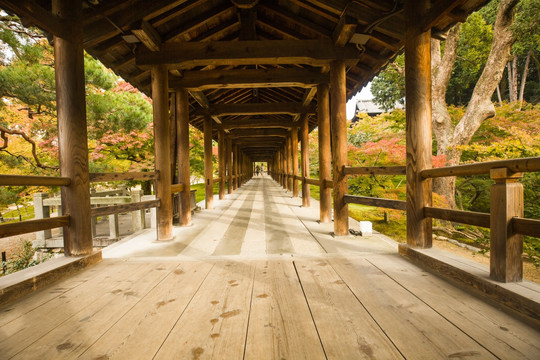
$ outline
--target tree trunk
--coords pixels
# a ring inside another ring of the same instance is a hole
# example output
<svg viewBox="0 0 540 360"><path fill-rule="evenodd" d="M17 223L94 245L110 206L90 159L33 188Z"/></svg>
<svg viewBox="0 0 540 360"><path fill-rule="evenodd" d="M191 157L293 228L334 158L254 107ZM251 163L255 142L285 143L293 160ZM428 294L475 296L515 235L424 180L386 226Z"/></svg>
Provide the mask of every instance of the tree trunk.
<svg viewBox="0 0 540 360"><path fill-rule="evenodd" d="M521 107L521 103L522 103L524 99L524 95L526 80L528 75L529 67L532 51L529 51L526 58L526 62L525 63L521 81L519 97L520 105L520 109Z"/></svg>
<svg viewBox="0 0 540 360"><path fill-rule="evenodd" d="M498 84L496 89L497 93L498 101L500 106L502 106L502 100L500 88L500 84Z"/></svg>
<svg viewBox="0 0 540 360"><path fill-rule="evenodd" d="M440 43L436 40L432 40L432 68L433 72L432 91L433 131L437 141L437 155L446 155L446 166L458 165L462 151L456 149L461 145L467 145L484 120L495 115L495 109L491 98L502 78L505 67L509 60L511 46L514 40L511 29L514 10L519 0L502 0L499 6L496 21L494 26L493 41L490 53L483 71L475 87L465 113L457 125L453 126L448 112L445 99L447 86L457 54L457 43L459 39L459 27L455 26L449 33L446 41L444 54L441 59ZM450 207L455 208L455 177L439 179L434 182L434 192L445 197Z"/></svg>

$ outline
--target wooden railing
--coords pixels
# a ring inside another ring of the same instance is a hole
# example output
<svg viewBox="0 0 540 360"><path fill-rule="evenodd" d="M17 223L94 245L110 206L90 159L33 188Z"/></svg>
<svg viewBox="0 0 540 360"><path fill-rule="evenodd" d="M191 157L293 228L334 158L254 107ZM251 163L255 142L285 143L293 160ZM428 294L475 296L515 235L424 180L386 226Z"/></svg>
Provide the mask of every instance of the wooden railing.
<svg viewBox="0 0 540 360"><path fill-rule="evenodd" d="M65 214L61 216L50 218L28 220L15 223L0 224L0 238L47 230L67 226L69 226L70 220L69 214ZM0 186L41 186L45 187L66 186L70 186L71 182L71 178L63 177L29 176L16 175L0 175ZM157 179L159 174L156 172L132 172L130 173L90 173L89 178L90 182L103 182L120 181L143 180L153 180ZM160 199L155 200L132 203L95 208L91 209L89 216L102 216L134 211L160 206ZM183 184L178 184L175 189L178 191L183 191Z"/></svg>
<svg viewBox="0 0 540 360"><path fill-rule="evenodd" d="M273 176L284 176L284 177L298 180L310 185L318 186L320 187L323 183L325 188L333 188L333 182L332 180L322 179L305 178L297 175L288 174L284 173L273 172L269 171L268 173Z"/></svg>

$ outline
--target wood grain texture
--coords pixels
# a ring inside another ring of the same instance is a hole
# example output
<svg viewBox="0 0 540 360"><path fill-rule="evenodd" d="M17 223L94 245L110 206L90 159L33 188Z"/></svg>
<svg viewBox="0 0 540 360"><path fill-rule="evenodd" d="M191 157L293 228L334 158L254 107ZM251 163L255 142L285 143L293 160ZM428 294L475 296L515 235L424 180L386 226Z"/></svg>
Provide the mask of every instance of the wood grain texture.
<svg viewBox="0 0 540 360"><path fill-rule="evenodd" d="M523 276L523 262L522 258L523 248L523 235L513 232L512 219L514 216L523 217L524 208L523 193L523 185L512 178L495 178L496 183L491 186L490 193L490 276L492 279L505 282L512 282L521 281Z"/></svg>
<svg viewBox="0 0 540 360"><path fill-rule="evenodd" d="M298 174L299 165L298 146L298 127L295 126L291 128L291 145L292 161L292 165L293 187L292 186L293 197L299 197L299 182L297 178Z"/></svg>
<svg viewBox="0 0 540 360"><path fill-rule="evenodd" d="M406 202L404 201L389 199L368 197L362 196L344 195L344 201L348 204L350 203L387 208L406 211Z"/></svg>
<svg viewBox="0 0 540 360"><path fill-rule="evenodd" d="M90 182L99 182L122 181L145 180L154 180L158 179L158 173L154 172L128 172L124 173L90 173Z"/></svg>
<svg viewBox="0 0 540 360"><path fill-rule="evenodd" d="M67 214L63 216L42 219L30 220L19 222L4 224L0 224L0 238L18 235L62 227L69 226L70 218Z"/></svg>
<svg viewBox="0 0 540 360"><path fill-rule="evenodd" d="M216 264L185 310L181 317L170 332L154 359L190 359L199 357L221 359L239 359L243 357L252 291L253 287L254 267L251 263L231 262L222 262Z"/></svg>
<svg viewBox="0 0 540 360"><path fill-rule="evenodd" d="M379 325L384 329L386 334L405 358L432 359L461 357L465 354L488 359L495 357L449 321L443 318L435 311L363 258L356 261L331 260L330 263L335 270Z"/></svg>
<svg viewBox="0 0 540 360"><path fill-rule="evenodd" d="M483 227L488 228L490 227L490 214L484 213L446 209L441 208L425 207L424 210L424 215L427 217L439 219L471 225Z"/></svg>
<svg viewBox="0 0 540 360"><path fill-rule="evenodd" d="M518 216L514 216L511 221L512 228L514 233L531 236L536 237L540 237L540 220L536 219L531 219L523 218Z"/></svg>
<svg viewBox="0 0 540 360"><path fill-rule="evenodd" d="M325 260L313 261L295 261L295 267L308 303L322 343L324 347L326 358L331 359L402 359L403 357L385 334L381 331L379 326L354 295L343 280Z"/></svg>
<svg viewBox="0 0 540 360"><path fill-rule="evenodd" d="M249 325L246 342L245 359L325 359L325 354L322 347L308 307L292 263L287 261L258 262L255 275Z"/></svg>
<svg viewBox="0 0 540 360"><path fill-rule="evenodd" d="M344 169L344 173L347 175L406 175L406 166L377 167L352 167L346 166Z"/></svg>
<svg viewBox="0 0 540 360"><path fill-rule="evenodd" d="M432 247L432 230L431 219L424 217L424 206L431 206L432 183L428 180L422 180L420 174L422 170L431 168L432 145L431 104L431 72L430 31L424 32L420 25L418 20L429 9L430 0L405 1L405 14L407 19L405 40L406 96L407 107L406 112L406 155L407 177L407 244L414 247L427 248Z"/></svg>
<svg viewBox="0 0 540 360"><path fill-rule="evenodd" d="M334 191L333 189L334 211L334 234L337 236L349 235L348 214L348 206L344 198L348 191L347 177L343 172L344 165L347 165L347 129L346 106L346 82L345 63L342 61L336 61L331 64L330 72L331 112L332 142L333 174Z"/></svg>
<svg viewBox="0 0 540 360"><path fill-rule="evenodd" d="M184 184L184 189L179 195L179 224L182 226L188 226L191 222L191 204L190 185L191 181L190 176L189 147L189 105L188 94L185 89L178 89L175 94L176 99L177 143L178 179L178 183Z"/></svg>
<svg viewBox="0 0 540 360"><path fill-rule="evenodd" d="M303 117L301 125L301 175L304 180L302 188L302 207L310 207L310 188L305 180L305 179L310 177L309 170L309 123L307 117Z"/></svg>
<svg viewBox="0 0 540 360"><path fill-rule="evenodd" d="M532 157L528 158L492 161L479 163L469 164L438 168L428 169L421 171L422 177L427 178L450 176L469 176L474 175L489 174L491 169L498 168L506 168L512 172L525 172L540 171L540 157Z"/></svg>
<svg viewBox="0 0 540 360"><path fill-rule="evenodd" d="M168 75L168 71L166 67L162 65L152 66L152 96L155 149L155 166L160 175L159 179L156 183L156 194L160 201L160 206L157 210L157 237L158 241L168 241L172 239L172 204L171 181L170 150L170 136L168 96L167 83Z"/></svg>
<svg viewBox="0 0 540 360"><path fill-rule="evenodd" d="M154 207L159 208L161 200L157 199L155 200L144 201L125 204L108 206L92 208L90 212L90 216L102 216L134 211L141 210Z"/></svg>
<svg viewBox="0 0 540 360"><path fill-rule="evenodd" d="M54 38L56 94L60 175L71 179L70 187L65 186L61 188L62 198L62 214L68 214L71 218L70 225L63 230L65 255L74 256L89 254L92 252L91 221L89 215L90 205L88 147L85 95L84 59L82 41L82 26L78 26L74 26L71 30L70 41L59 37ZM54 0L52 4L52 10L59 18L76 22L81 19L82 5L81 0L72 1L62 0Z"/></svg>
<svg viewBox="0 0 540 360"><path fill-rule="evenodd" d="M212 142L212 122L213 120L209 117L205 117L204 122L204 128L203 132L204 142L204 163L205 185L205 208L209 210L213 208L213 165Z"/></svg>
<svg viewBox="0 0 540 360"><path fill-rule="evenodd" d="M71 183L71 179L66 177L54 177L36 176L14 175L0 175L0 186L69 186Z"/></svg>
<svg viewBox="0 0 540 360"><path fill-rule="evenodd" d="M319 178L321 186L320 187L320 199L319 203L320 211L320 223L327 223L331 221L332 199L331 189L324 185L324 180L331 180L331 150L330 119L329 96L329 86L325 84L322 84L317 87L317 107L319 151Z"/></svg>
<svg viewBox="0 0 540 360"><path fill-rule="evenodd" d="M225 143L225 132L221 127L218 131L218 163L219 185L219 199L222 200L225 198L225 160L226 156Z"/></svg>

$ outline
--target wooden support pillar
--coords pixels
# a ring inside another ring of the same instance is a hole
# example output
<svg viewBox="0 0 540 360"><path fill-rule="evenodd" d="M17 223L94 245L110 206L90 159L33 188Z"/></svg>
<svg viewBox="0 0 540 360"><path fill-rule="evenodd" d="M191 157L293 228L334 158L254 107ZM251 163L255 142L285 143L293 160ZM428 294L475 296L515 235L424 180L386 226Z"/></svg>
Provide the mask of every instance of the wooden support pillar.
<svg viewBox="0 0 540 360"><path fill-rule="evenodd" d="M288 137L287 140L287 152L286 156L287 170L286 169L287 175L287 190L292 192L293 188L293 183L291 175L292 175L292 137Z"/></svg>
<svg viewBox="0 0 540 360"><path fill-rule="evenodd" d="M237 145L233 145L233 172L234 176L233 181L233 188L235 191L238 187L238 147Z"/></svg>
<svg viewBox="0 0 540 360"><path fill-rule="evenodd" d="M189 147L189 105L188 94L185 89L177 89L176 94L177 134L177 144L178 178L177 182L184 185L184 190L179 193L179 224L182 226L188 226L191 222L191 209L190 176Z"/></svg>
<svg viewBox="0 0 540 360"><path fill-rule="evenodd" d="M213 209L213 170L212 137L212 118L207 116L204 120L203 126L204 146L204 162L205 184L205 208L208 210Z"/></svg>
<svg viewBox="0 0 540 360"><path fill-rule="evenodd" d="M412 247L427 248L432 247L432 220L424 216L424 206L431 206L432 183L431 179L422 179L420 172L424 169L431 168L432 145L431 100L431 70L430 31L424 32L419 21L427 12L430 6L430 0L406 0L405 5L406 31L405 36L406 94L406 151L407 181L407 244Z"/></svg>
<svg viewBox="0 0 540 360"><path fill-rule="evenodd" d="M299 161L298 156L298 126L293 126L291 130L291 144L292 166L292 185L293 197L299 197L299 181L293 176L298 176Z"/></svg>
<svg viewBox="0 0 540 360"><path fill-rule="evenodd" d="M329 106L329 86L326 84L320 84L317 88L317 105L319 145L319 168L320 190L320 219L321 223L327 223L331 221L331 189L325 186L325 180L331 180L331 152L330 129Z"/></svg>
<svg viewBox="0 0 540 360"><path fill-rule="evenodd" d="M221 127L218 132L218 169L219 175L218 173L219 179L219 199L222 200L225 198L225 160L226 156L225 145L225 132Z"/></svg>
<svg viewBox="0 0 540 360"><path fill-rule="evenodd" d="M344 173L343 169L347 162L347 130L346 107L346 80L345 65L343 61L338 60L332 62L330 71L331 91L331 117L332 135L333 175L334 185L333 189L334 209L334 235L339 236L348 235L349 231L348 226L348 206L343 197L348 193L347 182L347 178Z"/></svg>
<svg viewBox="0 0 540 360"><path fill-rule="evenodd" d="M233 174L232 169L233 159L232 146L232 142L231 138L227 138L226 140L227 144L227 173L228 177L227 186L227 190L228 194L232 194L233 188Z"/></svg>
<svg viewBox="0 0 540 360"><path fill-rule="evenodd" d="M507 168L498 168L496 169L491 169L490 176L496 183L491 186L490 197L490 236L491 240L490 247L490 277L495 280L505 282L517 282L522 281L523 275L523 264L522 260L523 246L523 235L514 233L512 227L512 217L523 217L524 209L524 200L523 185L517 181L522 175L522 173L511 173Z"/></svg>
<svg viewBox="0 0 540 360"><path fill-rule="evenodd" d="M62 213L70 216L70 224L64 228L64 250L66 256L77 256L89 254L93 251L90 210L89 172L87 131L85 97L85 82L83 48L82 44L83 32L81 19L82 11L82 0L52 0L52 13L65 21L73 22L69 39L54 37L55 74L59 149L60 175L71 179L71 184L61 188L62 198Z"/></svg>
<svg viewBox="0 0 540 360"><path fill-rule="evenodd" d="M168 71L166 65L154 65L152 68L152 95L153 115L154 129L155 163L156 170L159 174L159 178L156 182L156 190L157 196L160 200L160 205L157 211L157 241L167 241L172 239L172 204L171 181L170 150L170 130L168 112Z"/></svg>
<svg viewBox="0 0 540 360"><path fill-rule="evenodd" d="M304 180L302 187L302 207L310 207L310 189L309 185L305 181L306 178L309 178L309 157L308 122L308 116L302 117L301 128L301 175Z"/></svg>

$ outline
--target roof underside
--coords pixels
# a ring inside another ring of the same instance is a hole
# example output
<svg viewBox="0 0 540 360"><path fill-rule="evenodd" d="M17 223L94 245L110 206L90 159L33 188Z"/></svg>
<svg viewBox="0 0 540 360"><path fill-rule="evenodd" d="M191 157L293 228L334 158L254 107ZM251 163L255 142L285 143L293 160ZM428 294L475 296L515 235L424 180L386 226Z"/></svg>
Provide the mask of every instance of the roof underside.
<svg viewBox="0 0 540 360"><path fill-rule="evenodd" d="M404 25L403 0L197 0L84 0L84 46L86 51L144 93L151 95L151 72L149 67L140 65L136 54L153 43L160 49L176 43L288 40L315 40L338 47L352 47L359 55L347 68L347 94L349 98L364 86L402 50L404 42ZM327 81L329 66L322 64L268 62L253 63L205 64L185 62L180 66L170 66L170 82L187 88L190 94L190 123L202 131L204 116L211 116L253 157L262 160L268 157L274 150L272 144L279 145L284 139L283 135L293 123L307 115L310 129L316 128L316 82ZM431 27L433 36L444 36L444 32L454 23L464 20L468 14L483 4L486 0L432 0L432 12L423 20L427 29ZM239 110L228 108L223 104L242 104L246 103L281 103L284 109L257 113L248 108ZM267 70L269 79L290 78L294 80L275 83L254 81L262 70ZM32 2L47 11L51 9L51 0L37 0ZM246 129L248 122L265 131L259 133ZM0 1L4 8L10 9L10 1ZM237 81L243 74L245 81ZM206 82L200 82L203 74Z"/></svg>

